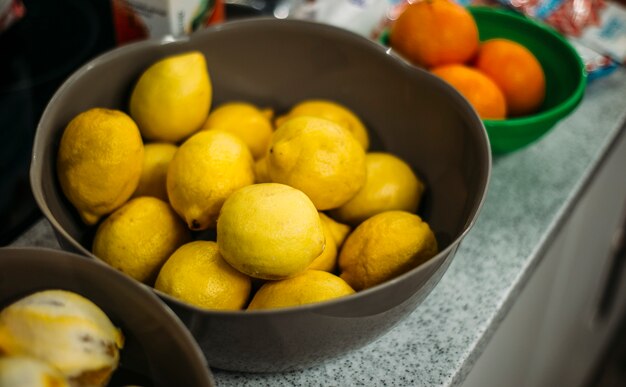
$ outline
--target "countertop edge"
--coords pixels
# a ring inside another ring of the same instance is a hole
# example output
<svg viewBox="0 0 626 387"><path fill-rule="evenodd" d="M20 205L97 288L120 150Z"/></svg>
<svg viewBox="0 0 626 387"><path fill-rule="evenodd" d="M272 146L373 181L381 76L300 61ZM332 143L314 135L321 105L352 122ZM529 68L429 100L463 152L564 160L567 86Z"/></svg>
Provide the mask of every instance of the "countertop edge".
<svg viewBox="0 0 626 387"><path fill-rule="evenodd" d="M454 374L449 385L452 387L461 386L502 322L506 317L513 306L515 301L526 285L544 257L550 245L571 215L571 210L576 206L591 184L597 172L606 162L622 136L626 136L626 112L624 112L620 120L611 131L605 142L599 149L597 153L598 157L592 161L565 202L556 215L527 261L527 264L520 274L508 293L503 296L504 302L498 307L496 313L466 358Z"/></svg>

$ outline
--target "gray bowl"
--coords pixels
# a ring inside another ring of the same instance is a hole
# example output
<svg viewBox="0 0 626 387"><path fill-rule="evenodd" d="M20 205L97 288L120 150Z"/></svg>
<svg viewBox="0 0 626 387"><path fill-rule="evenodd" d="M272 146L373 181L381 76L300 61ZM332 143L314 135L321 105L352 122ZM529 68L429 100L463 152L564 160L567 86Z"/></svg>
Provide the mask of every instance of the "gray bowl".
<svg viewBox="0 0 626 387"><path fill-rule="evenodd" d="M325 98L345 104L364 120L372 138L372 149L393 152L407 161L425 181L428 189L418 213L435 229L441 252L427 263L391 281L342 299L320 304L272 311L240 312L205 311L184 304L162 293L156 292L179 316L199 343L211 366L229 370L265 372L303 368L341 355L370 342L386 332L417 307L442 277L461 241L475 221L486 193L491 167L491 158L487 136L481 121L464 98L446 83L426 72L407 65L387 53L384 47L350 32L326 25L294 20L250 19L223 24L181 40L146 41L118 48L88 63L67 80L55 95L41 118L35 139L31 169L31 183L37 203L53 227L62 247L96 258L89 250L94 229L86 228L61 192L55 173L56 152L63 129L73 116L91 107L100 106L126 110L129 93L140 73L155 61L165 56L194 49L202 51L206 56L214 90L214 105L231 100L242 100L275 108L279 114L306 98Z"/></svg>
<svg viewBox="0 0 626 387"><path fill-rule="evenodd" d="M126 342L120 354L120 366L113 375L110 385L122 385L136 384L163 386L181 385L192 386L215 386L214 382L202 353L193 338L173 312L168 308L151 292L128 277L100 262L75 254L63 251L38 248L0 248L0 310L11 303L34 292L49 289L62 289L78 293L98 305L124 334Z"/></svg>

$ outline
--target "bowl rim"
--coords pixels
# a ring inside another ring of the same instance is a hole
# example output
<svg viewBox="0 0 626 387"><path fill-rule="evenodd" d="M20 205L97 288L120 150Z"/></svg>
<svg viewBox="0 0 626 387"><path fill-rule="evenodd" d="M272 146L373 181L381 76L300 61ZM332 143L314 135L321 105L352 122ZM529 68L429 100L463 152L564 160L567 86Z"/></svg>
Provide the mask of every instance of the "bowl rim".
<svg viewBox="0 0 626 387"><path fill-rule="evenodd" d="M477 203L465 223L461 232L451 240L449 245L428 261L398 276L370 288L362 290L350 295L317 303L282 308L259 310L220 310L204 309L177 299L150 286L135 280L137 284L147 288L169 303L190 310L194 313L205 315L235 316L274 315L287 315L295 313L319 311L335 307L340 304L365 297L403 281L418 269L422 270L437 264L434 272L440 269L459 245L476 223L485 201L491 180L492 164L492 156L489 137L484 124L475 111L456 89L427 71L400 60L384 45L349 30L320 22L298 19L278 19L270 17L257 17L229 21L211 26L186 36L176 38L169 36L159 39L148 39L127 44L100 54L83 65L62 83L48 103L38 123L34 141L30 171L30 180L33 191L35 199L44 216L58 234L75 249L88 258L96 260L105 265L107 264L96 256L70 235L53 215L44 197L40 176L42 161L37 152L44 149L41 126L51 107L74 82L101 62L114 60L130 51L139 50L201 39L205 35L221 31L241 28L246 25L254 26L278 23L307 26L323 30L327 33L338 34L382 55L392 58L390 62L400 70L408 73L419 72L439 83L451 97L463 104L472 112L475 122L481 129L481 146L485 151L483 155L486 163L484 183L477 195Z"/></svg>
<svg viewBox="0 0 626 387"><path fill-rule="evenodd" d="M484 119L485 124L489 126L525 126L530 124L534 124L538 121L555 121L565 116L577 106L583 97L586 86L587 73L581 57L571 44L551 26L512 10L486 6L468 6L467 9L472 13L496 15L505 19L518 21L526 24L530 27L558 41L568 52L576 64L580 71L577 71L578 77L574 92L566 99L557 105L549 109L533 114L525 116L508 118L501 120Z"/></svg>

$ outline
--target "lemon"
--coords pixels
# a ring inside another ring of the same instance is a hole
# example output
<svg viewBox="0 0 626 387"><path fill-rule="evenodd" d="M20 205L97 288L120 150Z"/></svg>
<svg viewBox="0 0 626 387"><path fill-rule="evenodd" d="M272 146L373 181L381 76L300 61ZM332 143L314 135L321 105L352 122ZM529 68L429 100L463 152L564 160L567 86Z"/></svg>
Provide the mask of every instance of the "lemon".
<svg viewBox="0 0 626 387"><path fill-rule="evenodd" d="M312 200L318 210L325 210L339 207L352 198L365 182L365 152L354 136L340 126L326 119L305 116L288 119L274 132L268 153L268 170L271 181L289 185L302 191Z"/></svg>
<svg viewBox="0 0 626 387"><path fill-rule="evenodd" d="M274 183L253 184L235 191L225 202L217 223L217 241L220 253L228 263L238 270L252 277L264 279L278 279L288 277L304 271L313 260L323 252L325 240L320 217L311 200L302 192L286 185Z"/></svg>
<svg viewBox="0 0 626 387"><path fill-rule="evenodd" d="M243 309L247 303L251 288L251 282L250 278L234 269L221 257L216 243L211 241L193 241L182 246L174 252L161 269L155 284L155 288L180 300L201 308L209 309L232 310Z"/></svg>
<svg viewBox="0 0 626 387"><path fill-rule="evenodd" d="M338 248L342 246L345 240L349 234L351 230L350 226L339 222L322 212L320 212L320 217L323 223L326 224L327 228L337 247Z"/></svg>
<svg viewBox="0 0 626 387"><path fill-rule="evenodd" d="M249 305L247 310L254 310L290 307L321 302L349 295L355 292L345 281L333 274L324 271L314 270L308 270L296 276L278 281L271 281L266 283L257 291Z"/></svg>
<svg viewBox="0 0 626 387"><path fill-rule="evenodd" d="M417 177L409 165L397 156L388 153L374 152L366 154L366 169L367 173L365 183L358 193L345 204L331 212L332 216L342 222L355 225L378 213L391 210L402 210L410 212L416 212L424 190L424 185Z"/></svg>
<svg viewBox="0 0 626 387"><path fill-rule="evenodd" d="M246 143L255 159L261 158L266 152L273 130L272 124L266 113L252 104L244 102L230 102L219 106L209 114L206 122L202 130L220 129L234 134Z"/></svg>
<svg viewBox="0 0 626 387"><path fill-rule="evenodd" d="M254 169L255 171L255 183L264 183L271 182L269 175L267 161L267 157L263 157L255 161Z"/></svg>
<svg viewBox="0 0 626 387"><path fill-rule="evenodd" d="M93 108L79 114L71 120L63 132L57 156L57 174L64 194L76 209L84 222L89 225L96 224L101 217L110 213L127 201L131 196L139 182L142 167L144 147L138 128L131 118L121 111L99 108Z"/></svg>
<svg viewBox="0 0 626 387"><path fill-rule="evenodd" d="M369 136L365 126L358 116L345 106L333 101L321 99L313 99L303 101L294 106L287 114L276 119L276 125L279 126L287 119L301 116L310 116L327 119L336 123L343 127L352 133L365 150L369 149Z"/></svg>
<svg viewBox="0 0 626 387"><path fill-rule="evenodd" d="M152 196L160 199L164 201L168 201L166 185L166 179L169 164L178 148L177 146L170 143L150 143L144 145L144 157L142 170L139 183L132 197L147 196Z"/></svg>
<svg viewBox="0 0 626 387"><path fill-rule="evenodd" d="M393 278L425 262L437 254L438 250L436 239L428 224L415 214L403 211L388 211L376 215L361 223L350 235L345 242L338 259L340 271L340 276L356 290L362 290L376 285Z"/></svg>
<svg viewBox="0 0 626 387"><path fill-rule="evenodd" d="M324 234L325 240L325 244L323 252L308 266L308 269L320 270L329 272L333 272L336 266L338 248L330 228L330 224L322 219L322 229ZM322 216L320 213L320 219Z"/></svg>
<svg viewBox="0 0 626 387"><path fill-rule="evenodd" d="M16 386L39 387L70 387L69 383L65 377L56 369L47 363L32 357L24 356L5 356L0 358L0 387L12 387Z"/></svg>
<svg viewBox="0 0 626 387"><path fill-rule="evenodd" d="M167 57L158 61L150 66L142 73L132 91L130 99L130 114L137 123L144 138L148 140L178 142L200 129L207 118L212 98L212 87L204 55L197 51Z"/></svg>
<svg viewBox="0 0 626 387"><path fill-rule="evenodd" d="M237 189L254 183L255 176L253 159L246 145L233 134L219 130L212 130L197 133L185 141L180 147L170 164L167 177L167 189L170 202L172 206L192 230L203 230L214 226L222 205L228 196Z"/></svg>
<svg viewBox="0 0 626 387"><path fill-rule="evenodd" d="M274 114L274 110L271 108L263 108L262 107L261 112L269 121L272 125L273 130L274 128L273 122Z"/></svg>
<svg viewBox="0 0 626 387"><path fill-rule="evenodd" d="M190 240L190 234L182 221L166 202L156 198L147 196L132 199L102 222L96 231L92 250L95 255L112 266L141 282L148 284L153 283L161 267L170 255L179 247Z"/></svg>
<svg viewBox="0 0 626 387"><path fill-rule="evenodd" d="M103 311L91 301L78 294L63 290L45 290L27 296L13 303L0 312L0 353L19 356L30 356L46 362L57 369L75 385L104 385L119 364L119 350L124 346L124 338L120 330L115 327Z"/></svg>

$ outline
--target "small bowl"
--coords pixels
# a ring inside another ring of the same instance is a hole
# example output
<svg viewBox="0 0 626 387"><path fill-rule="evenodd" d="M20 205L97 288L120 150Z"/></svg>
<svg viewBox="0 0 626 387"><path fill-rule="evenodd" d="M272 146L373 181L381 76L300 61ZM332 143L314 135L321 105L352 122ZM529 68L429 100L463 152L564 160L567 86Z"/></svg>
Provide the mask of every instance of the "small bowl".
<svg viewBox="0 0 626 387"><path fill-rule="evenodd" d="M493 154L504 154L520 149L536 141L575 109L583 98L587 79L584 65L579 54L561 35L550 27L513 11L491 7L479 6L467 7L477 23L480 41L496 38L505 38L521 44L530 50L540 62L546 76L546 94L544 102L537 113L531 115L501 120L482 120L488 134ZM380 43L389 47L389 30L385 29L380 37ZM391 50L391 53L406 61L399 53Z"/></svg>
<svg viewBox="0 0 626 387"><path fill-rule="evenodd" d="M51 100L38 125L31 167L31 184L38 204L53 227L62 246L93 258L91 251L92 228L86 227L61 191L55 170L58 142L70 118L89 108L99 106L126 110L130 89L143 70L162 57L197 49L205 54L213 85L214 107L225 101L242 100L273 109L279 114L306 98L325 98L344 104L361 117L370 131L372 150L387 150L406 160L424 180L427 188L419 213L435 231L441 252L426 263L388 282L347 297L318 304L275 310L231 312L204 310L188 305L160 292L156 292L179 316L199 343L212 367L240 371L273 372L307 367L343 355L376 339L412 312L434 287L449 265L461 241L474 223L485 197L491 168L491 155L487 136L481 121L466 100L443 81L429 73L407 65L388 54L384 47L349 31L328 25L304 21L259 18L229 22L175 41L145 41L118 48L88 63L67 80Z"/></svg>
<svg viewBox="0 0 626 387"><path fill-rule="evenodd" d="M171 310L164 305L154 294L128 277L98 261L64 251L39 248L0 248L0 310L21 298L38 291L53 289L62 289L82 295L100 307L116 326L121 329L125 337L125 346L120 352L120 365L113 375L110 385L123 385L136 384L162 386L182 385L191 386L216 386L202 352L185 327Z"/></svg>
<svg viewBox="0 0 626 387"><path fill-rule="evenodd" d="M487 7L468 7L477 24L481 41L496 38L505 38L521 44L530 50L540 62L546 78L546 94L544 102L537 113L527 116L502 120L483 120L488 133L493 153L497 154L511 152L522 148L539 139L577 107L583 97L586 84L586 74L581 57L565 38L548 26L512 11Z"/></svg>

